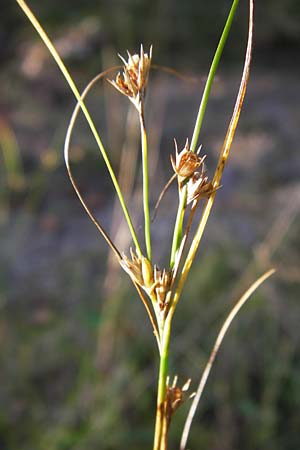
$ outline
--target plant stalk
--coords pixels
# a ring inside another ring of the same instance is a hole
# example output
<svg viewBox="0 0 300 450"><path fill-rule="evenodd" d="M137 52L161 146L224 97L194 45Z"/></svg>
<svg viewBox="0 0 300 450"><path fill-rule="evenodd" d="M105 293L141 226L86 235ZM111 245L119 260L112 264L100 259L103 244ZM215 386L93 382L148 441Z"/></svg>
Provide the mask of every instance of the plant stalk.
<svg viewBox="0 0 300 450"><path fill-rule="evenodd" d="M191 151L195 152L201 128L213 82L224 47L228 37L236 10L239 2L239 0L234 0L216 50L209 72L201 100L191 142L190 149ZM182 190L182 196L178 207L178 211L173 234L172 248L170 266L172 269L175 259L175 255L179 247L180 246L186 201L182 202L186 196L186 186Z"/></svg>
<svg viewBox="0 0 300 450"><path fill-rule="evenodd" d="M147 256L150 262L152 257L151 242L151 231L150 226L151 222L149 208L149 182L148 159L148 153L147 136L145 124L143 105L139 114L140 122L141 135L142 151L142 159L143 181L143 200L144 216L145 238Z"/></svg>
<svg viewBox="0 0 300 450"><path fill-rule="evenodd" d="M191 143L190 150L194 152L196 149L197 144L202 124L208 101L211 90L212 84L217 70L221 56L230 31L233 20L239 1L240 0L234 0L231 8L226 22L220 39L212 62L201 101L196 121Z"/></svg>
<svg viewBox="0 0 300 450"><path fill-rule="evenodd" d="M183 223L186 204L187 194L187 188L185 185L180 192L180 198L178 208L175 225L174 230L172 245L170 263L170 269L173 269L175 262L176 253L180 246L181 241L182 237L182 229Z"/></svg>
<svg viewBox="0 0 300 450"><path fill-rule="evenodd" d="M253 0L249 0L249 23L247 47L242 77L233 112L222 147L213 180L213 184L214 190L210 196L203 211L202 216L196 231L183 267L182 271L173 300L172 309L175 309L181 294L182 289L184 285L191 266L194 259L207 223L214 201L216 194L216 190L220 185L222 174L230 152L232 142L235 134L248 84L250 69L252 55L253 33L253 23L254 7Z"/></svg>
<svg viewBox="0 0 300 450"><path fill-rule="evenodd" d="M168 373L169 351L170 338L171 326L171 318L172 317L168 316L164 323L163 328L162 342L161 347L160 362L158 380L157 402L156 417L155 426L154 443L153 450L162 450L163 427L165 415L166 384L167 377Z"/></svg>

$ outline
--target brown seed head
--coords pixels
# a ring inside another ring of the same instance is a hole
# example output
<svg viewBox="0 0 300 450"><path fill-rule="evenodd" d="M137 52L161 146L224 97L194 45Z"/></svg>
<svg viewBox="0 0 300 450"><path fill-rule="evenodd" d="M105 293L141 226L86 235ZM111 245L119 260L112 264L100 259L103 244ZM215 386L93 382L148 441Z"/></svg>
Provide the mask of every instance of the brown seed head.
<svg viewBox="0 0 300 450"><path fill-rule="evenodd" d="M131 259L129 258L123 253L120 262L121 267L127 272L132 280L136 283L142 287L143 287L144 281L143 283L142 266L141 259L136 255L135 254L132 249L130 249Z"/></svg>
<svg viewBox="0 0 300 450"><path fill-rule="evenodd" d="M153 267L150 261L145 256L138 257L130 248L131 258L128 258L123 252L120 262L121 267L127 272L132 280L136 283L148 294L152 301L157 301L161 309L164 309L165 303L166 295L170 287L172 276L172 272L164 270L162 271L158 269L156 265Z"/></svg>
<svg viewBox="0 0 300 450"><path fill-rule="evenodd" d="M190 386L191 380L192 379L188 379L184 385L181 388L177 386L178 377L176 375L171 386L169 386L169 376L167 380L166 403L166 410L169 423L173 415L178 408L187 398L191 398L195 395L194 393L189 396L188 397L187 392Z"/></svg>
<svg viewBox="0 0 300 450"><path fill-rule="evenodd" d="M128 97L138 110L140 111L145 94L145 90L147 85L152 56L152 46L150 47L149 54L145 53L141 44L140 54L131 55L128 51L128 62L120 54L119 56L124 64L123 69L123 73L118 73L115 80L108 80L119 92Z"/></svg>
<svg viewBox="0 0 300 450"><path fill-rule="evenodd" d="M180 182L184 181L187 178L191 177L195 172L203 163L205 157L200 158L199 154L201 146L196 153L192 152L189 148L188 138L182 151L178 154L178 148L176 140L174 140L175 144L175 160L171 154L171 162L173 169L177 175Z"/></svg>
<svg viewBox="0 0 300 450"><path fill-rule="evenodd" d="M158 269L156 265L154 268L154 280L155 292L157 300L161 309L164 309L165 305L166 295L169 290L172 278L172 272L168 271L164 269L163 271Z"/></svg>
<svg viewBox="0 0 300 450"><path fill-rule="evenodd" d="M207 175L206 177L206 170L203 164L202 172L195 172L189 180L187 184L187 204L189 204L195 200L199 200L208 197L214 190L213 185L211 181L210 182Z"/></svg>

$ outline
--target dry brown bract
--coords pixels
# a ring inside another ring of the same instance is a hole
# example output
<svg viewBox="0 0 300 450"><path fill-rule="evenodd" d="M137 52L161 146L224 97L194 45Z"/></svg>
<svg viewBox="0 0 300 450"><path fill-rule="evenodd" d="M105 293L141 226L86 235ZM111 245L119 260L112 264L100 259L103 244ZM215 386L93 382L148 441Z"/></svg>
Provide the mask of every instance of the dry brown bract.
<svg viewBox="0 0 300 450"><path fill-rule="evenodd" d="M152 46L150 47L149 54L144 52L143 47L141 44L140 54L131 55L128 51L128 62L120 55L119 56L124 64L123 69L123 73L118 73L115 80L108 80L119 92L128 97L133 104L134 104L138 111L140 111L145 94L145 90L147 85L152 56Z"/></svg>

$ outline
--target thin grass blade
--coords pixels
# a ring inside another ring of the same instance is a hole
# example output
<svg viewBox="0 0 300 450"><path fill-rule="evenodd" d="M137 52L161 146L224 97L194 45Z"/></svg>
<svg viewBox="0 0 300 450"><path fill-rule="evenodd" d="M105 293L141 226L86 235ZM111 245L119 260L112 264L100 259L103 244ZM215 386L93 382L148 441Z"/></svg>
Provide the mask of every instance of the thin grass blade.
<svg viewBox="0 0 300 450"><path fill-rule="evenodd" d="M232 322L242 307L261 284L275 272L275 269L270 269L255 281L240 298L230 312L225 321L218 335L208 361L206 365L198 386L196 393L191 406L184 426L180 446L180 450L185 450L192 422L208 378L215 359L224 338Z"/></svg>

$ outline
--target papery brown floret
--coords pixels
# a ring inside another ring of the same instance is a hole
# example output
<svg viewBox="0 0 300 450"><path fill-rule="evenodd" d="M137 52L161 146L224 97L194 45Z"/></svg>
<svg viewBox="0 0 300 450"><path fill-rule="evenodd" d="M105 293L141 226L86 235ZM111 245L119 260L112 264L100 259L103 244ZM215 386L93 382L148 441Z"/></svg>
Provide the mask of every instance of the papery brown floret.
<svg viewBox="0 0 300 450"><path fill-rule="evenodd" d="M128 97L131 102L135 105L139 111L145 95L151 63L152 55L152 46L150 47L149 54L144 52L143 47L141 44L140 54L131 55L128 51L128 62L120 55L119 56L123 63L123 73L118 73L115 80L108 80L119 92Z"/></svg>

